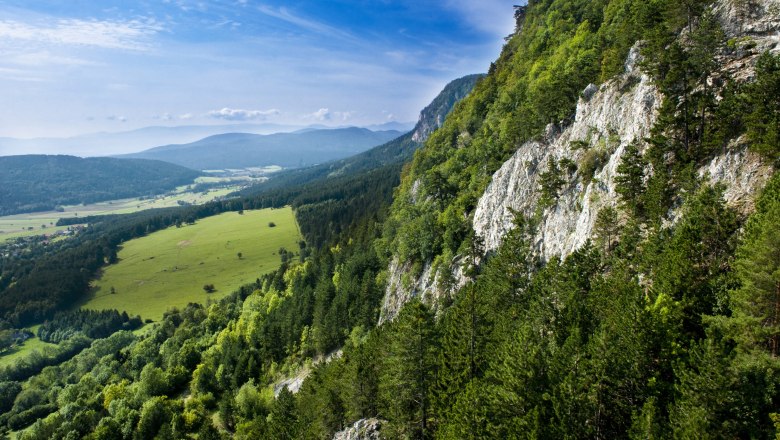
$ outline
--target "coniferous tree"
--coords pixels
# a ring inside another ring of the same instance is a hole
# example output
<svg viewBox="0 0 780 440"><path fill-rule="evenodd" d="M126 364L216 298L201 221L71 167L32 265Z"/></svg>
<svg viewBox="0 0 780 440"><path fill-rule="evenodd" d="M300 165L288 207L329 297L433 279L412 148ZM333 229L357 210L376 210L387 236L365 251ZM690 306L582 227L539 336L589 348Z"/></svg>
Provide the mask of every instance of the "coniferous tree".
<svg viewBox="0 0 780 440"><path fill-rule="evenodd" d="M400 436L416 439L426 439L432 437L434 430L430 423L434 420L431 405L431 395L436 373L435 368L438 343L433 315L429 308L417 299L406 304L395 321L383 376L380 384L384 402L392 423L390 428Z"/></svg>
<svg viewBox="0 0 780 440"><path fill-rule="evenodd" d="M731 304L733 312L732 327L736 332L735 337L745 349L754 349L765 350L775 359L780 353L780 232L780 178L775 177L766 189L759 203L759 210L747 225L743 242L737 251L737 259L735 263L736 274L741 283L741 287L732 293Z"/></svg>

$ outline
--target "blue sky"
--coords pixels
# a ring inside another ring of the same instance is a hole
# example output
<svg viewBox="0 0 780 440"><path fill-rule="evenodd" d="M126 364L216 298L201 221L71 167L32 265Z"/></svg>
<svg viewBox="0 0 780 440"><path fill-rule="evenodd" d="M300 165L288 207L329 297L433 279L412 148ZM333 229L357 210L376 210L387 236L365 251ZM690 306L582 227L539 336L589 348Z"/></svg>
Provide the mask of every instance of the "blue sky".
<svg viewBox="0 0 780 440"><path fill-rule="evenodd" d="M499 53L504 37L513 30L513 0L288 1L218 0L95 1L91 0L0 0L0 101L0 136L27 137L66 136L99 131L120 131L154 125L178 125L247 122L272 122L288 124L365 125L391 121L411 121L448 81L469 73L484 72Z"/></svg>

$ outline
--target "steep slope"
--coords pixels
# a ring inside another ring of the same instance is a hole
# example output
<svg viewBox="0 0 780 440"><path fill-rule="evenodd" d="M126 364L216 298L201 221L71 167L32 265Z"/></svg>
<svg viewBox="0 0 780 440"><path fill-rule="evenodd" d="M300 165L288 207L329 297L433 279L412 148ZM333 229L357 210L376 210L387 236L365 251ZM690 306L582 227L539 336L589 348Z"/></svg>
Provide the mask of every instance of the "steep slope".
<svg viewBox="0 0 780 440"><path fill-rule="evenodd" d="M684 116L672 116L668 106L661 126L656 125L664 98L663 90L675 91L676 85L669 85L669 59L664 66L652 67L656 61L643 61L640 53L660 49L636 45L626 56L622 74L601 84L583 85L588 68L571 84L583 84L573 95L579 98L571 116L565 116L530 135L511 138L503 134L504 127L534 124L533 114L493 116L491 112L505 107L496 94L482 94L494 101L465 102L463 107L490 108L479 131L454 121L468 116L458 113L450 125L445 125L446 140L432 139L417 158L395 204L395 223L390 223L387 236L392 242L388 284L381 321L394 317L407 300L421 295L429 304L440 304L451 292L450 287L462 286L467 280L462 269L471 254L478 258L498 249L504 236L513 228L516 214L532 220L535 227L532 249L546 261L555 256L565 257L594 237L598 213L605 208L620 208L618 189L619 169L629 145L638 148L640 159L645 161L644 182L653 181L653 164L647 149L655 142L667 142ZM772 174L772 164L748 149L749 142L738 133L729 135L716 126L710 140L701 139L698 153L667 152L669 188L659 209L665 222L675 223L684 188L673 188L683 178L680 169L690 163L701 182L724 184L726 201L749 214L754 196ZM723 43L711 53L716 67L701 83L721 83L721 94L729 92L732 82L752 79L758 54L778 47L774 34L780 26L772 1L736 7L728 2L718 2L702 11L724 31L713 31ZM545 7L537 3L527 19L523 11L518 35L508 44L501 59L505 59L516 40L523 41L537 24L535 14ZM706 123L723 126L734 122L717 120L715 106L687 91L680 101L697 99L714 116ZM451 157L484 156L482 169L469 172L462 158L459 162ZM617 21L608 15L617 9L606 7L605 18L597 32L608 34ZM503 69L517 69L518 64L505 66L498 64L494 75L486 83L504 78ZM507 96L514 83L504 79L499 96ZM658 75L666 75L661 84L647 73L655 68ZM683 136L694 142L695 133ZM507 161L495 162L496 157L505 157ZM583 32L580 25L573 39ZM577 58L569 52L569 63ZM602 55L614 54L614 47ZM720 142L717 147L706 142Z"/></svg>
<svg viewBox="0 0 780 440"><path fill-rule="evenodd" d="M215 305L172 310L145 334L117 333L63 364L30 378L30 368L1 371L0 424L17 431L31 424L21 438L221 438L496 438L776 438L780 405L780 320L777 313L780 266L780 175L771 168L780 156L780 56L760 52L776 48L777 2L645 0L540 0L518 10L518 31L488 75L433 134L406 168L388 221L382 226L396 173L386 168L333 178L318 195L316 182L297 195L315 207L307 221L327 230L345 224L336 237L296 262L284 251L281 268ZM192 208L191 214L254 208L266 202L261 197ZM387 306L382 325L374 328L387 282L397 291L397 315ZM273 383L311 371L295 393Z"/></svg>
<svg viewBox="0 0 780 440"><path fill-rule="evenodd" d="M158 194L192 182L202 173L176 165L159 161L145 160L124 160L108 158L79 158L71 156L28 155L0 157L0 167L3 171L0 175L0 216L22 212L52 210L59 205L66 205Z"/></svg>
<svg viewBox="0 0 780 440"><path fill-rule="evenodd" d="M280 133L269 135L258 135L242 133L234 133L211 136L196 142L188 144L161 146L143 152L120 156L126 158L140 158L161 160L195 169L214 169L259 167L273 165L288 167L299 167L328 161L352 155L397 137L400 133L396 131L385 131L375 132L365 129L352 127L343 129L311 130L289 133Z"/></svg>

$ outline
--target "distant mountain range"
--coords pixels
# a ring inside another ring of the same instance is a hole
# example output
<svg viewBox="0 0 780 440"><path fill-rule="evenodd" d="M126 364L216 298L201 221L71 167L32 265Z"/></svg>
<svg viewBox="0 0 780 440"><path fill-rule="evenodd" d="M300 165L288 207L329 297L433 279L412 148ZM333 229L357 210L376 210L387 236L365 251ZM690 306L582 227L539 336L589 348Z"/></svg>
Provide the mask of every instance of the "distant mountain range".
<svg viewBox="0 0 780 440"><path fill-rule="evenodd" d="M388 142L352 156L309 167L287 170L274 174L269 180L241 191L245 196L272 190L310 183L315 184L324 183L326 179L347 175L355 175L389 165L397 164L410 160L415 150L421 146L434 130L440 126L455 104L468 95L484 74L471 74L449 82L432 102L421 111L414 129Z"/></svg>
<svg viewBox="0 0 780 440"><path fill-rule="evenodd" d="M173 189L178 186L192 183L201 173L181 166L159 161L134 159L126 160L111 158L80 158L71 156L22 155L16 156L0 157L0 215L51 210L60 205L69 205L159 194Z"/></svg>
<svg viewBox="0 0 780 440"><path fill-rule="evenodd" d="M374 131L364 128L351 127L336 129L310 129L289 133L280 133L265 135L242 133L230 133L211 136L192 143L161 146L138 153L116 156L122 158L136 158L160 160L199 170L222 169L239 169L258 166L279 165L286 168L302 167L339 159L354 155L398 137L402 133L396 130Z"/></svg>
<svg viewBox="0 0 780 440"><path fill-rule="evenodd" d="M0 137L0 156L31 154L66 154L85 157L90 156L107 156L137 152L162 145L190 143L213 135L229 133L237 133L268 134L295 131L305 129L322 129L335 128L321 125L300 126L264 123L260 124L193 125L169 127L153 126L127 131L94 133L65 138L45 137L26 139ZM370 130L375 131L396 130L405 133L413 128L414 122L405 123L392 121L384 124L365 126Z"/></svg>

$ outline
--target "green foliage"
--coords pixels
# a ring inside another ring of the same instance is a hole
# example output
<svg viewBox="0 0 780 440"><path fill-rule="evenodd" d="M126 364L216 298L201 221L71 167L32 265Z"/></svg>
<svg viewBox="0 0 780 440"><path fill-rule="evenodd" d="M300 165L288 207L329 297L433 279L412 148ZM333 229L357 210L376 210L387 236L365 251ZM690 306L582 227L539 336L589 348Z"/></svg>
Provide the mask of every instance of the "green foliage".
<svg viewBox="0 0 780 440"><path fill-rule="evenodd" d="M770 159L776 161L780 158L780 56L766 52L759 57L756 64L756 80L745 87L745 101L748 112L745 116L746 133L751 143L751 148Z"/></svg>
<svg viewBox="0 0 780 440"><path fill-rule="evenodd" d="M765 351L776 357L780 352L780 238L777 233L780 229L780 177L776 176L768 185L758 203L758 210L745 227L744 239L737 250L737 258L735 262L736 275L740 282L740 288L732 292L731 298L732 318L732 327L735 332L734 336L745 349Z"/></svg>
<svg viewBox="0 0 780 440"><path fill-rule="evenodd" d="M96 311L92 310L73 310L75 311L61 312L57 313L52 320L47 321L38 328L37 334L40 339L47 342L58 343L71 337L76 333L82 333L91 339L104 338L121 329L126 330L134 330L142 325L140 317L130 318L126 312L120 313L115 310Z"/></svg>
<svg viewBox="0 0 780 440"><path fill-rule="evenodd" d="M299 427L295 399L292 393L285 387L280 392L271 408L268 418L268 425L267 438L275 440L293 440L297 438L298 431Z"/></svg>
<svg viewBox="0 0 780 440"><path fill-rule="evenodd" d="M431 396L434 383L438 341L432 314L428 307L418 301L412 301L403 307L394 326L380 384L380 392L385 403L387 414L393 422L389 428L393 436L423 439L432 437L434 416L431 403Z"/></svg>
<svg viewBox="0 0 780 440"><path fill-rule="evenodd" d="M644 180L644 171L646 164L636 145L634 143L627 145L621 159L621 163L617 166L617 175L615 178L615 191L620 195L622 203L637 217L641 217L644 212L642 200L645 191Z"/></svg>
<svg viewBox="0 0 780 440"><path fill-rule="evenodd" d="M557 160L551 156L548 159L547 170L539 174L539 180L541 196L539 202L540 205L544 207L552 206L557 201L560 189L566 182L563 176L563 170L560 168Z"/></svg>

